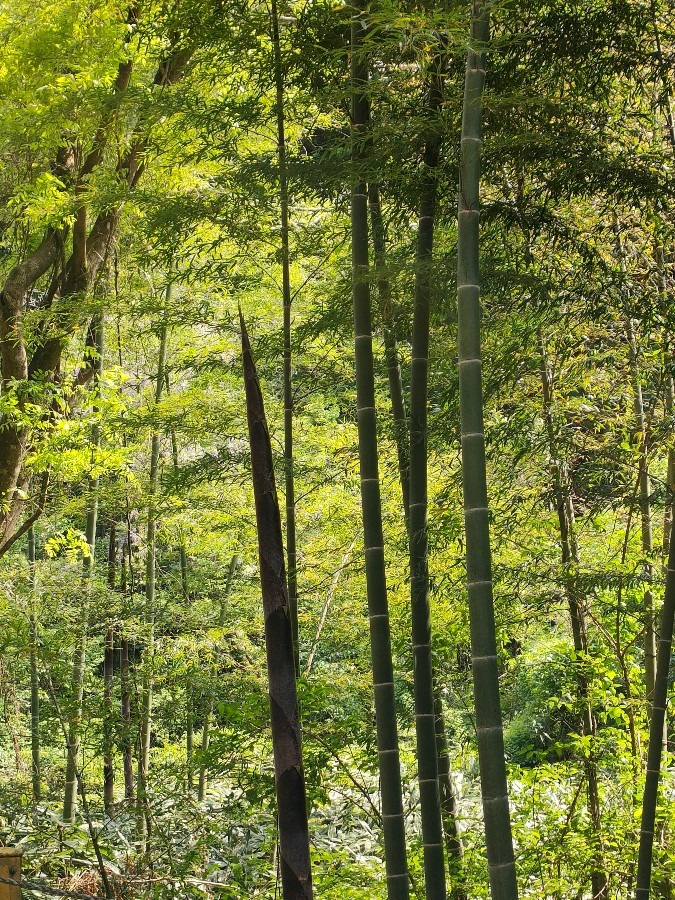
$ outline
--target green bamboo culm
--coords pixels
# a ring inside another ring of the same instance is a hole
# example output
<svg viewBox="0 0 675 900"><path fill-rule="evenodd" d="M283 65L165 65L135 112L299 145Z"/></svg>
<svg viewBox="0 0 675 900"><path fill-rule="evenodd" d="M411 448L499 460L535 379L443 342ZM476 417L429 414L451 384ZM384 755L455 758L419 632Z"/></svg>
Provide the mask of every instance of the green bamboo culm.
<svg viewBox="0 0 675 900"><path fill-rule="evenodd" d="M409 540L415 720L426 896L427 900L446 900L446 890L443 829L438 776L431 638L431 619L429 599L427 518L428 512L427 427L431 277L436 206L437 169L439 160L440 135L435 120L442 102L442 74L438 71L433 74L427 109L430 117L430 135L425 144L417 237L411 373L410 410Z"/></svg>
<svg viewBox="0 0 675 900"><path fill-rule="evenodd" d="M387 369L390 400L397 450L399 475L406 528L409 533L409 507L410 503L409 480L409 431L404 397L398 346L391 316L392 294L386 267L385 231L378 185L371 182L368 186L368 194L373 250L379 301L379 309ZM464 888L465 879L463 873L462 846L456 823L457 805L450 777L444 716L437 678L434 673L434 699L437 763L441 813L449 874L452 887L452 900L467 900Z"/></svg>
<svg viewBox="0 0 675 900"><path fill-rule="evenodd" d="M458 253L457 276L459 374L463 485L466 539L466 557L473 669L475 715L488 864L492 900L516 900L518 893L511 830L499 690L492 583L483 422L480 332L479 229L479 201L482 95L485 77L483 49L489 37L488 5L480 0L473 0L472 9L471 45L467 55L462 121L458 215Z"/></svg>
<svg viewBox="0 0 675 900"><path fill-rule="evenodd" d="M373 255L375 265L380 323L383 339L398 460L399 479L401 488L406 528L409 532L410 479L409 448L409 435L398 346L392 318L392 293L386 265L385 228L378 184L370 182L368 186L368 201L372 235Z"/></svg>
<svg viewBox="0 0 675 900"><path fill-rule="evenodd" d="M292 338L289 233L289 195L285 140L284 85L279 28L279 16L277 0L271 0L271 9L274 67L276 117L277 123L277 155L279 184L283 322L283 391L284 413L284 451L286 530L286 554L289 610L293 635L296 677L300 675L297 572L296 513L294 471L294 445L293 426L294 410L292 376Z"/></svg>
<svg viewBox="0 0 675 900"><path fill-rule="evenodd" d="M635 900L648 900L650 894L653 848L658 794L663 746L663 733L667 702L669 673L675 615L675 528L671 528L664 599L660 618L657 651L656 672L652 705L645 782L642 806Z"/></svg>
<svg viewBox="0 0 675 900"><path fill-rule="evenodd" d="M436 738L436 747L438 762L438 777L443 825L450 883L450 897L454 900L468 900L463 859L463 847L457 823L457 802L450 774L448 747L442 697L435 686L434 699Z"/></svg>
<svg viewBox="0 0 675 900"><path fill-rule="evenodd" d="M380 772L382 815L388 900L408 900L409 891L393 674L379 484L370 301L368 235L368 201L366 184L360 172L367 150L369 110L366 92L368 77L367 56L364 45L366 3L358 0L352 21L351 38L352 124L352 160L354 169L351 205L352 243L352 286L355 344L355 364L362 515L363 519L366 580L368 604L379 766Z"/></svg>

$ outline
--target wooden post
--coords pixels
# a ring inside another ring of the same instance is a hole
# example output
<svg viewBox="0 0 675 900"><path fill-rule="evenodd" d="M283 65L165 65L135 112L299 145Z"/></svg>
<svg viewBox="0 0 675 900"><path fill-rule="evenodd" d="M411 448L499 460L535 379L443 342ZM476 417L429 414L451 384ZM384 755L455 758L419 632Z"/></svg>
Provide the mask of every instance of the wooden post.
<svg viewBox="0 0 675 900"><path fill-rule="evenodd" d="M10 846L6 847L0 847L0 877L12 879L17 881L21 881L21 858L23 853L23 849L19 847ZM21 900L21 889L18 885L13 885L0 882L0 900Z"/></svg>

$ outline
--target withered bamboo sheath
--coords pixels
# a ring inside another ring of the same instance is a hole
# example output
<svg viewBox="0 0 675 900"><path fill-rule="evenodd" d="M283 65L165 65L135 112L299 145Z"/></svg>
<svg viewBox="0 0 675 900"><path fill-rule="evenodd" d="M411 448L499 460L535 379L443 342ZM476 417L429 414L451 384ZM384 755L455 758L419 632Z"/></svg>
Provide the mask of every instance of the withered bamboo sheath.
<svg viewBox="0 0 675 900"><path fill-rule="evenodd" d="M305 782L303 769L301 733L297 695L293 637L288 604L283 542L270 439L265 416L262 396L244 320L240 311L244 377L258 538L260 573L264 616L272 738L278 811L280 869L284 900L311 900L312 892Z"/></svg>

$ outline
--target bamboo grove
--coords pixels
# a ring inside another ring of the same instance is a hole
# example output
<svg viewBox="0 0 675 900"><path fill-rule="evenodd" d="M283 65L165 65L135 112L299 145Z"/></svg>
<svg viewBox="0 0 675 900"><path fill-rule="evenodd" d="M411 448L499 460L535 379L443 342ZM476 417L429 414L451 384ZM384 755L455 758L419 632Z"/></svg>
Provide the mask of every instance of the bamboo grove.
<svg viewBox="0 0 675 900"><path fill-rule="evenodd" d="M675 296L675 13L667 0L475 0L463 3L232 1L19 0L0 5L0 613L0 843L23 849L24 896L44 896L36 886L103 898L337 898L344 900L672 899L675 892L674 682Z"/></svg>

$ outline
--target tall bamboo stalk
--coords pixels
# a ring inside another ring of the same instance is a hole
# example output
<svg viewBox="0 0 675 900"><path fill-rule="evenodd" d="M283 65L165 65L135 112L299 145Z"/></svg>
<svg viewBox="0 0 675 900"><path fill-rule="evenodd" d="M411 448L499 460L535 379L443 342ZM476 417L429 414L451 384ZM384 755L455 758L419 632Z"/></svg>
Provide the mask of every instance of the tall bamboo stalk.
<svg viewBox="0 0 675 900"><path fill-rule="evenodd" d="M650 893L652 862L658 792L663 746L663 734L667 702L668 682L675 615L675 529L671 529L664 598L659 625L656 677L653 698L644 792L643 796L635 900L648 900Z"/></svg>
<svg viewBox="0 0 675 900"><path fill-rule="evenodd" d="M656 656L656 644L654 598L652 587L654 576L654 569L652 560L654 551L651 518L651 487L648 454L649 448L642 389L638 364L638 350L632 318L626 317L626 331L629 353L629 364L633 394L633 406L636 434L639 441L639 503L641 522L641 545L644 556L643 563L643 572L647 585L643 594L644 662L645 687L647 700L651 705L655 680Z"/></svg>
<svg viewBox="0 0 675 900"><path fill-rule="evenodd" d="M559 459L553 417L553 378L541 327L538 334L544 418L552 473L553 491L558 519L562 562L565 569L565 588L571 624L576 661L576 678L583 705L581 727L583 735L594 737L597 732L597 724L590 700L590 686L584 668L584 661L588 655L588 641L583 600L570 572L572 566L577 567L581 561L575 531L574 510L566 465ZM587 786L587 801L594 842L591 877L594 898L605 898L607 894L607 876L604 868L599 840L601 833L601 808L597 767L593 747L590 753L584 755L583 763ZM631 734L634 747L633 725L631 720ZM627 691L631 687L627 681Z"/></svg>
<svg viewBox="0 0 675 900"><path fill-rule="evenodd" d="M376 183L370 182L368 186L368 198L380 320L385 350L389 390L397 451L399 478L402 495L406 529L409 530L410 480L409 435L398 346L392 318L392 295L390 281L387 275L385 232L379 189Z"/></svg>
<svg viewBox="0 0 675 900"><path fill-rule="evenodd" d="M135 787L134 783L133 750L131 723L131 698L129 644L128 640L121 627L120 632L120 722L121 730L120 741L122 752L124 783L124 799L130 804L134 802ZM122 544L120 566L120 592L124 597L129 591L128 602L133 605L135 588L135 577L132 553L132 528L129 498L129 479L125 476L126 538ZM120 369L123 363L120 321L118 316L117 325L117 353ZM115 254L114 281L116 298L119 303L117 258ZM127 446L126 435L123 430L121 437L123 448Z"/></svg>
<svg viewBox="0 0 675 900"><path fill-rule="evenodd" d="M193 786L194 721L194 686L190 677L186 686L186 785L188 797L191 793ZM189 604L190 598L188 572L188 562L184 536L181 528L179 532L179 556L181 593L185 602ZM172 464L174 477L178 478L180 468L178 443L175 428L170 428L170 435L172 458ZM165 373L166 395L170 393L169 373Z"/></svg>
<svg viewBox="0 0 675 900"><path fill-rule="evenodd" d="M430 135L425 145L417 240L411 369L410 415L410 478L409 537L415 718L426 893L428 900L446 900L443 830L438 776L431 639L431 617L429 599L427 515L428 507L427 434L428 374L431 280L436 202L437 169L439 160L440 136L437 124L432 122ZM432 80L427 109L431 117L437 114L442 102L442 75L436 72Z"/></svg>
<svg viewBox="0 0 675 900"><path fill-rule="evenodd" d="M129 668L130 664L129 655L129 643L127 638L122 637L120 641L120 670L121 692L121 736L124 780L124 799L132 803L135 793L133 759L133 751L131 731L131 697Z"/></svg>
<svg viewBox="0 0 675 900"><path fill-rule="evenodd" d="M378 290L380 320L384 339L389 391L397 451L399 477L406 528L409 538L409 506L410 498L409 477L409 453L410 445L399 353L394 324L391 318L391 302L392 296L389 279L387 275L385 232L379 190L375 184L368 184L368 197L374 257ZM449 761L445 731L445 720L437 676L434 672L434 704L438 778L442 821L453 900L466 900L462 845L456 823L457 803L449 771Z"/></svg>
<svg viewBox="0 0 675 900"><path fill-rule="evenodd" d="M368 201L365 180L360 170L366 155L369 115L366 91L368 79L367 53L363 45L366 3L358 0L351 29L352 135L352 157L354 168L351 207L352 242L352 286L355 344L355 363L362 516L363 520L366 576L381 792L388 900L405 900L409 894L397 728L382 525L378 461L370 298L368 239Z"/></svg>
<svg viewBox="0 0 675 900"><path fill-rule="evenodd" d="M33 801L35 805L39 804L42 798L41 785L40 734L40 710L39 687L38 655L39 649L39 634L35 606L37 591L37 580L35 566L35 535L34 528L30 526L27 536L27 549L31 597L30 628L30 667L31 689L30 709L31 717L31 770Z"/></svg>
<svg viewBox="0 0 675 900"><path fill-rule="evenodd" d="M669 370L672 365L672 355L669 348L669 336L665 335L664 366L666 373L665 405L668 418L672 419L675 409L675 382ZM666 486L669 491L675 492L675 447L671 436L668 446ZM667 556L670 540L670 534L673 522L673 513L671 504L667 503L664 513L662 553Z"/></svg>
<svg viewBox="0 0 675 900"><path fill-rule="evenodd" d="M67 755L63 809L63 818L65 822L72 822L76 808L78 792L77 773L77 759L80 743L86 650L88 631L88 598L95 559L95 548L98 507L98 494L99 478L95 476L89 480L89 490L85 534L89 552L83 561L82 608L81 613L82 617L75 650L73 655L71 700L67 733ZM95 390L99 390L103 361L103 320L100 314L94 324L94 347L97 354L96 365ZM93 455L100 444L100 425L96 420L92 429L91 447Z"/></svg>
<svg viewBox="0 0 675 900"><path fill-rule="evenodd" d="M644 556L643 561L643 573L647 586L643 594L643 628L645 661L644 666L645 688L647 703L651 704L654 686L656 659L656 645L654 599L652 587L654 572L652 559L654 550L651 517L651 488L648 457L649 447L644 408L643 395L639 369L638 350L633 319L627 310L625 318L625 330L628 347L630 377L633 394L633 411L635 423L635 432L639 445L638 465L639 469L639 504L641 523L641 545ZM622 278L622 288L626 292L626 257L618 219L615 215L614 224L618 256Z"/></svg>
<svg viewBox="0 0 675 900"><path fill-rule="evenodd" d="M312 888L305 784L302 760L302 742L298 706L292 629L289 615L282 534L270 440L260 388L243 317L240 312L243 363L258 537L260 572L264 614L272 736L278 813L280 868L284 900L312 900Z"/></svg>
<svg viewBox="0 0 675 900"><path fill-rule="evenodd" d="M673 355L671 349L671 335L667 330L664 335L663 352L663 363L665 375L665 406L668 419L671 420L675 409L675 383L672 372L673 362ZM656 266L657 286L661 301L665 305L668 301L667 282L663 246L657 242L654 248L654 257ZM673 510L671 502L666 502L664 511L662 551L664 557L668 556L670 541L670 535L673 519ZM675 491L675 446L671 437L668 442L667 468L666 485L669 490Z"/></svg>
<svg viewBox="0 0 675 900"><path fill-rule="evenodd" d="M482 95L485 78L484 47L489 37L488 2L472 0L471 44L467 56L462 121L458 215L458 253L457 276L460 404L466 555L477 739L491 892L493 900L512 900L518 896L511 830L500 702L492 583L483 415L480 330L479 215L480 157L482 121Z"/></svg>
<svg viewBox="0 0 675 900"><path fill-rule="evenodd" d="M145 588L145 619L147 630L146 665L144 671L141 704L141 737L138 764L138 820L141 849L144 850L147 831L148 814L147 803L153 694L153 673L156 575L156 525L160 451L160 430L157 424L151 438L151 446L147 512ZM161 328L154 399L155 408L160 404L164 390L168 337L167 312L171 302L173 286L170 282L166 289L164 321Z"/></svg>
<svg viewBox="0 0 675 900"><path fill-rule="evenodd" d="M296 677L300 676L297 568L295 484L294 479L294 445L293 426L294 410L292 376L292 339L289 237L289 203L288 174L286 160L284 106L284 84L279 29L279 16L277 0L271 0L271 7L276 105L278 174L279 182L282 282L283 324L283 391L284 413L284 448L287 574L289 611L292 628Z"/></svg>
<svg viewBox="0 0 675 900"><path fill-rule="evenodd" d="M457 824L457 801L450 773L448 747L442 698L436 687L434 698L434 703L436 734L436 749L438 761L438 777L445 843L450 879L452 900L468 900L463 858L463 846Z"/></svg>

